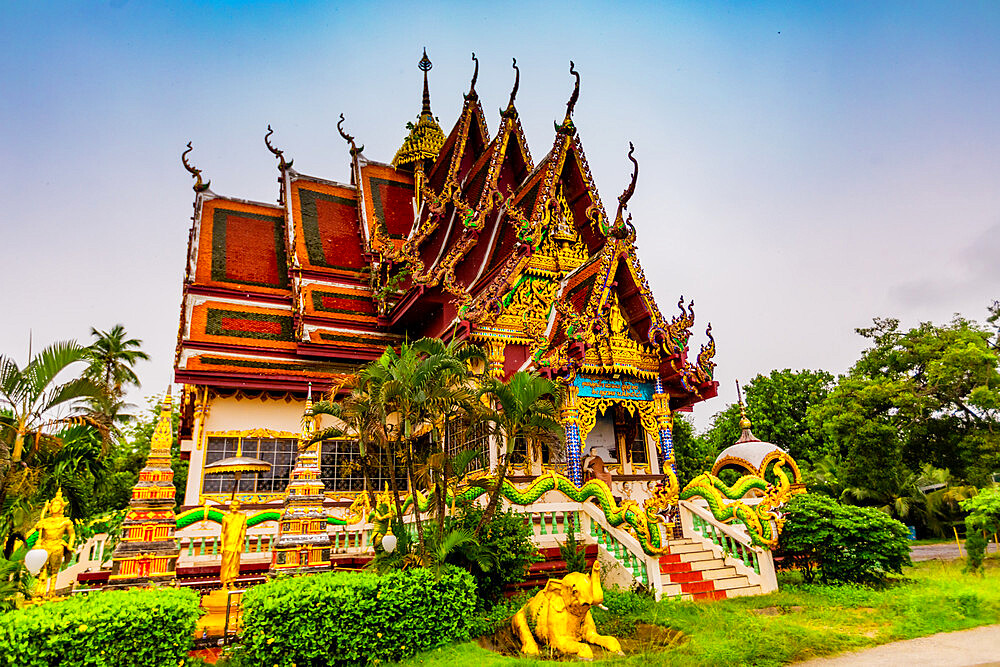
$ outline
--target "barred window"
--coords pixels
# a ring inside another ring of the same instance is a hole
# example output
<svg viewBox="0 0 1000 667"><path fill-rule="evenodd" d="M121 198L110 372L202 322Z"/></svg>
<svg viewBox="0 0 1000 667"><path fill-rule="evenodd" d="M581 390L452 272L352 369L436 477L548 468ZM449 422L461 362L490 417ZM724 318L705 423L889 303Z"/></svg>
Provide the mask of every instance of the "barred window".
<svg viewBox="0 0 1000 667"><path fill-rule="evenodd" d="M630 444L630 448L629 457L632 463L636 465L649 465L648 448L646 438L646 433L641 426L637 429L634 440Z"/></svg>
<svg viewBox="0 0 1000 667"><path fill-rule="evenodd" d="M279 438L257 437L249 438L227 437L208 437L205 463L209 464L222 459L235 456L239 453L244 456L261 459L272 465L270 471L256 474L243 473L236 493L283 493L286 489L297 452L297 441L293 438ZM203 494L233 493L235 475L231 473L213 473L209 471L204 475Z"/></svg>
<svg viewBox="0 0 1000 667"><path fill-rule="evenodd" d="M364 490L364 481L361 467L360 450L357 441L336 439L323 441L320 448L321 479L327 491L340 492L360 492ZM370 467L369 472L373 490L377 492L383 489L390 479L385 452L378 452L375 457L375 463ZM397 489L407 489L406 474L403 466L397 463L396 469Z"/></svg>
<svg viewBox="0 0 1000 667"><path fill-rule="evenodd" d="M513 444L510 449L510 459L509 463L512 465L524 465L529 463L527 441L523 435L517 435Z"/></svg>
<svg viewBox="0 0 1000 667"><path fill-rule="evenodd" d="M490 463L489 448L489 429L487 424L479 423L469 429L466 420L454 419L447 423L445 431L445 453L449 456L455 456L459 451L470 449L478 451L479 455L469 464L466 470L468 473L488 468Z"/></svg>

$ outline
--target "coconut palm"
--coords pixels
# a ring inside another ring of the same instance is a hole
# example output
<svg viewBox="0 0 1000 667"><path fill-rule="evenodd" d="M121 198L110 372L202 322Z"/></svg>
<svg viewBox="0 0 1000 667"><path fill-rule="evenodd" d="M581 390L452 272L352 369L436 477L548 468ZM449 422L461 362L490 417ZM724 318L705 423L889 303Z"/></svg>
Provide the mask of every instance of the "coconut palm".
<svg viewBox="0 0 1000 667"><path fill-rule="evenodd" d="M84 377L105 388L108 395L117 399L122 397L127 386L140 386L140 382L133 369L137 361L148 361L150 356L141 350L142 340L128 337L123 324L117 324L108 331L102 331L91 327L91 335L95 340L87 349L88 367L84 373Z"/></svg>
<svg viewBox="0 0 1000 667"><path fill-rule="evenodd" d="M562 427L558 420L557 403L560 393L558 385L532 372L518 371L506 381L490 378L486 380L481 390L482 395L489 397L492 407L482 418L492 424L500 440L500 460L497 474L490 484L491 488L489 500L476 533L490 520L496 509L507 472L512 446L520 438L541 445L557 446Z"/></svg>

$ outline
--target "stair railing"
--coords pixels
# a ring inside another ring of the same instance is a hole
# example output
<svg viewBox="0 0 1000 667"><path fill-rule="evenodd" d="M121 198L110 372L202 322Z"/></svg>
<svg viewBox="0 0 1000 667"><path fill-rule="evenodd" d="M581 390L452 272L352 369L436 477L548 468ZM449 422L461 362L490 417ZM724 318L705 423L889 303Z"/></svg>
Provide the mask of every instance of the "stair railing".
<svg viewBox="0 0 1000 667"><path fill-rule="evenodd" d="M760 586L762 593L774 592L778 589L772 555L769 550L754 545L742 526L730 525L716 520L709 508L688 500L680 500L679 505L681 521L684 535L707 548L723 559L726 565L734 567L738 573L747 577L750 584Z"/></svg>
<svg viewBox="0 0 1000 667"><path fill-rule="evenodd" d="M582 510L583 537L590 543L597 543L606 563L609 560L619 565L618 571L625 574L626 582L613 582L619 584L637 582L654 594L658 601L662 596L662 580L658 558L645 554L641 544L634 536L626 531L611 525L599 507L591 503L585 502L577 506Z"/></svg>

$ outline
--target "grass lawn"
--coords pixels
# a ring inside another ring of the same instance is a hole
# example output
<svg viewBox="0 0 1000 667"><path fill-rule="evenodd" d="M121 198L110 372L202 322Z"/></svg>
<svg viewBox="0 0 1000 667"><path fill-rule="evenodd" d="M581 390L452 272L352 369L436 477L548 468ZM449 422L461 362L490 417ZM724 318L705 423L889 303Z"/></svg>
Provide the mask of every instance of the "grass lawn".
<svg viewBox="0 0 1000 667"><path fill-rule="evenodd" d="M688 640L666 653L645 652L599 661L603 664L662 665L776 665L906 639L1000 622L1000 559L988 558L985 577L961 573L964 561L929 561L904 569L904 576L880 591L856 586L830 586L784 583L780 592L762 596L703 603L665 601L651 604L634 616L639 621L668 627L684 632ZM474 641L421 654L401 664L409 667L465 664L480 667L538 664L538 660L503 656L483 649Z"/></svg>

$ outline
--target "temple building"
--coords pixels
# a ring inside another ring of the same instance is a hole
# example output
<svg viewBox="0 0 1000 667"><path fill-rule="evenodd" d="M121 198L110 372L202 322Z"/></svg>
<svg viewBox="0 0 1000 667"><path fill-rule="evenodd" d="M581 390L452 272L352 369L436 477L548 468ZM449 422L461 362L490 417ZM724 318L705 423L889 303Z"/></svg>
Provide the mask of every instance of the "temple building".
<svg viewBox="0 0 1000 667"><path fill-rule="evenodd" d="M279 187L274 205L216 194L184 154L184 164L195 180L194 215L189 237L175 365L176 382L184 384L179 442L190 463L183 506L227 501L233 491L234 475L206 472L206 465L227 457L248 456L271 463L270 472L243 476L235 493L247 510L281 509L290 483L303 485L303 504L321 490L328 506L347 506L363 489L356 442L325 440L304 461L297 461L308 388L334 400L350 391L353 372L390 346L427 336L478 344L488 353L486 372L502 379L519 370L533 370L567 384L562 413L567 447L560 453L522 443L513 453L511 479L525 482L554 469L580 484L582 459L593 447L602 458L616 494L639 500L671 460L671 415L716 395L711 328L697 356L688 352L695 311L682 297L674 313L663 313L648 284L636 253L636 229L626 208L635 188L639 167L630 149L631 182L609 215L597 191L572 114L580 93L580 76L570 64L575 84L544 156L536 163L525 141L516 105L519 76L515 60L513 89L492 133L476 89L478 62L467 93L454 96L459 116L446 134L431 110L428 57L422 57L423 93L419 114L390 162L377 161L338 123L350 169L350 184L299 173L266 133L265 144L277 161ZM447 448L482 447L484 472L497 464L497 449L485 434L467 436L457 423L446 434ZM371 484L382 490L385 476L377 472ZM318 465L317 480L307 473Z"/></svg>

